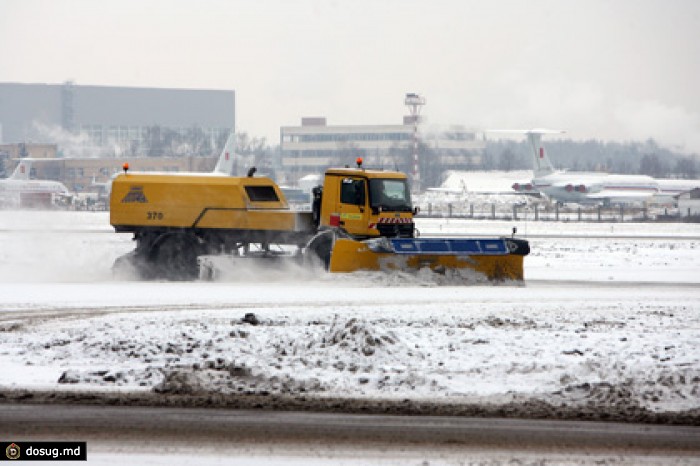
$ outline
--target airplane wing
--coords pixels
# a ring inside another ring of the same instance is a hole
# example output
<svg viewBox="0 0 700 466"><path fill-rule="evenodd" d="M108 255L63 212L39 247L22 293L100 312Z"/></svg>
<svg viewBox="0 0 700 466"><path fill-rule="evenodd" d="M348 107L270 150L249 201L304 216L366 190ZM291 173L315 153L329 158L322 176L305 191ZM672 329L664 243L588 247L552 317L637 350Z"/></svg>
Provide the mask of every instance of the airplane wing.
<svg viewBox="0 0 700 466"><path fill-rule="evenodd" d="M427 189L428 192L433 192L449 194L463 194L465 191L462 189L454 188L432 187Z"/></svg>
<svg viewBox="0 0 700 466"><path fill-rule="evenodd" d="M658 193L652 191L646 190L628 190L624 191L618 190L604 190L597 192L588 194L586 197L590 199L598 199L602 200L607 199L626 199L631 200L637 198L644 198L653 196Z"/></svg>
<svg viewBox="0 0 700 466"><path fill-rule="evenodd" d="M535 190L530 191L526 191L520 192L514 191L510 191L502 192L504 191L494 192L481 192L478 194L488 194L497 195L512 196L510 195L517 196L527 196L540 197L543 195L539 191Z"/></svg>

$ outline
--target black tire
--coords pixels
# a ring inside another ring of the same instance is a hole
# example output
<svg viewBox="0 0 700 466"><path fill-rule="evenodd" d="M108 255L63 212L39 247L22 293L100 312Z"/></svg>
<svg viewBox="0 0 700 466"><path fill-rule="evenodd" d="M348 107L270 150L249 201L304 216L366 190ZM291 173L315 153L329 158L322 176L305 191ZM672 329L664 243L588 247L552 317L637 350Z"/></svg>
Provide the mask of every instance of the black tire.
<svg viewBox="0 0 700 466"><path fill-rule="evenodd" d="M154 278L176 281L185 281L194 280L199 277L199 267L197 258L200 254L201 249L198 240L195 236L184 234L168 234L158 239L151 254L151 263L153 267Z"/></svg>
<svg viewBox="0 0 700 466"><path fill-rule="evenodd" d="M136 251L132 251L117 258L112 267L112 274L114 279L121 280L142 280L150 278L150 266L141 254L140 256Z"/></svg>

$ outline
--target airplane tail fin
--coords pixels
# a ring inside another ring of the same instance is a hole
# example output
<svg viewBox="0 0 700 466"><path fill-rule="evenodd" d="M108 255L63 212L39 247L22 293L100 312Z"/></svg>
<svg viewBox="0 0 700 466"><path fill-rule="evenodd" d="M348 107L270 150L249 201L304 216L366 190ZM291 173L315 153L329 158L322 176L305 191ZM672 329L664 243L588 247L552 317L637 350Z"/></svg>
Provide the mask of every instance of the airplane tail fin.
<svg viewBox="0 0 700 466"><path fill-rule="evenodd" d="M532 130L526 133L533 158L533 171L535 177L545 176L554 172L554 168L541 141L542 135L545 134L560 134L564 131L540 130Z"/></svg>
<svg viewBox="0 0 700 466"><path fill-rule="evenodd" d="M219 173L228 176L234 176L235 162L235 132L232 130L223 148L214 170L214 173Z"/></svg>
<svg viewBox="0 0 700 466"><path fill-rule="evenodd" d="M29 180L30 178L31 164L27 159L23 159L19 161L17 166L12 174L8 179L21 180Z"/></svg>
<svg viewBox="0 0 700 466"><path fill-rule="evenodd" d="M541 141L542 135L549 134L562 134L566 132L561 130L537 129L529 130L492 130L488 132L501 132L508 133L525 134L528 138L533 164L533 171L535 177L545 176L554 172L554 168Z"/></svg>

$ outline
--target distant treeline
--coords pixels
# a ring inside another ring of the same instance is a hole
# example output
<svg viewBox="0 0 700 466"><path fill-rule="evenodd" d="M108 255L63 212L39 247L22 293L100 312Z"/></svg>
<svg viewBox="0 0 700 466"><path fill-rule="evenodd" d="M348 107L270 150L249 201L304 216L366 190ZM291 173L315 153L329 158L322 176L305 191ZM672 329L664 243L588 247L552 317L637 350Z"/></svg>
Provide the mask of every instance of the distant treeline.
<svg viewBox="0 0 700 466"><path fill-rule="evenodd" d="M643 174L658 178L670 178L699 179L700 160L697 154L689 155L677 153L658 145L651 138L645 142L605 142L594 140L585 141L557 140L544 140L544 147L555 168L576 171L600 171L624 174ZM532 155L527 141L494 140L487 143L481 169L506 171L528 169L532 169Z"/></svg>
<svg viewBox="0 0 700 466"><path fill-rule="evenodd" d="M643 174L659 178L700 179L700 159L697 154L690 155L678 153L660 146L652 139L642 142L616 142L559 140L545 137L543 144L555 168L576 171L596 171L625 174ZM153 157L170 156L215 156L219 154L228 136L224 133L213 135L197 126L176 131L155 125L145 129L139 138L121 141L121 154ZM520 170L532 168L532 157L527 140L488 140L482 157L471 160L481 160L468 167L474 170ZM264 137L256 137L239 130L236 134L236 153L246 157L246 163L271 174L274 165L272 159L280 156L280 147L269 143ZM445 171L454 167L438 165L430 155L434 149L425 144L419 144L420 166L423 183L427 186L439 186ZM395 169L410 171L413 163L409 149L397 147L393 149L397 161ZM364 150L348 145L346 153L337 150L338 162L364 155ZM7 176L2 158L0 155L0 176Z"/></svg>

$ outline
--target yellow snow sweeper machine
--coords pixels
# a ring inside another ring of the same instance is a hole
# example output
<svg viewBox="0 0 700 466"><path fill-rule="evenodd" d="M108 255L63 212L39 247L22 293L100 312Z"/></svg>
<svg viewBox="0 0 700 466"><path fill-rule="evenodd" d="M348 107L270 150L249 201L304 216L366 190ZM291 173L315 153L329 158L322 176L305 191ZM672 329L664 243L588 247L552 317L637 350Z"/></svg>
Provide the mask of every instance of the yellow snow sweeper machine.
<svg viewBox="0 0 700 466"><path fill-rule="evenodd" d="M254 168L244 177L230 176L219 173L159 174L128 172L128 166L113 180L110 201L110 222L117 232L132 233L136 246L133 251L117 259L115 268L128 268L144 279L190 280L200 278L201 257L220 255L267 259L285 256L320 263L330 272L412 270L428 268L437 273L453 273L465 269L482 274L490 280L523 280L523 259L529 252L528 241L512 237L466 238L419 238L413 220L418 210L412 206L407 176L402 172L364 169L359 158L356 167L334 168L326 170L322 186L313 189L311 212L296 211L291 208L279 186L271 178L254 176Z"/></svg>

